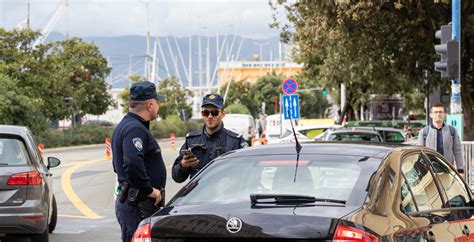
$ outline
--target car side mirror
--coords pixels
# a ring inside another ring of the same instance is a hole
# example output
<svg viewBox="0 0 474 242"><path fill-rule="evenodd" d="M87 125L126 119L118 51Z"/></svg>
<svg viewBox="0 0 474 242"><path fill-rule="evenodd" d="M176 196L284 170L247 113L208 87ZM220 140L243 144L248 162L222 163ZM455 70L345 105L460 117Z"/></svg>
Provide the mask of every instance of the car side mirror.
<svg viewBox="0 0 474 242"><path fill-rule="evenodd" d="M48 163L47 167L48 169L59 166L61 162L58 158L54 157L48 157Z"/></svg>

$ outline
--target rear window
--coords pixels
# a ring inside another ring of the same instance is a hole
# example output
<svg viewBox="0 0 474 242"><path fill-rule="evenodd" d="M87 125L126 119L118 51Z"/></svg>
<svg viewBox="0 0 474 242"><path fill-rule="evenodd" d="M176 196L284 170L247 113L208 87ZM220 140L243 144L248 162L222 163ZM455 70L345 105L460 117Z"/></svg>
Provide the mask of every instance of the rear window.
<svg viewBox="0 0 474 242"><path fill-rule="evenodd" d="M381 141L378 135L366 133L334 133L329 136L328 140L331 141L364 141L379 142Z"/></svg>
<svg viewBox="0 0 474 242"><path fill-rule="evenodd" d="M295 155L288 156L284 155L268 155L266 156L258 156L217 160L188 185L172 204L177 205L184 205L210 203L250 202L249 196L253 193L272 194L306 195L321 198L344 200L349 204L354 201L363 202L366 195L365 189L367 185L369 177L379 164L378 162L358 162L362 157L348 156L310 155L301 155L296 172Z"/></svg>
<svg viewBox="0 0 474 242"><path fill-rule="evenodd" d="M0 138L0 165L24 165L28 164L28 154L26 148L24 144L21 140L13 138Z"/></svg>
<svg viewBox="0 0 474 242"><path fill-rule="evenodd" d="M405 142L405 138L404 137L400 132L392 131L384 131L384 134L385 142Z"/></svg>

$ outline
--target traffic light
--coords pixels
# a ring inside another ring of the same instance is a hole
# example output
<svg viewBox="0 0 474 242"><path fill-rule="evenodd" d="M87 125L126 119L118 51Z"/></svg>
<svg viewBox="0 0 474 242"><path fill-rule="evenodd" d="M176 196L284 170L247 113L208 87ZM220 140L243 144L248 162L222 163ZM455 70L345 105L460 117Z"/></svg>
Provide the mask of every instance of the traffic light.
<svg viewBox="0 0 474 242"><path fill-rule="evenodd" d="M441 73L441 77L445 77L453 79L459 77L459 64L460 60L459 55L459 42L455 39L451 39L451 35L452 29L451 25L443 25L440 30L436 31L435 37L439 39L441 43L439 45L435 45L435 50L437 54L441 56L440 61L434 63L435 70Z"/></svg>
<svg viewBox="0 0 474 242"><path fill-rule="evenodd" d="M321 93L324 95L327 95L328 93L327 89L325 88L323 88Z"/></svg>

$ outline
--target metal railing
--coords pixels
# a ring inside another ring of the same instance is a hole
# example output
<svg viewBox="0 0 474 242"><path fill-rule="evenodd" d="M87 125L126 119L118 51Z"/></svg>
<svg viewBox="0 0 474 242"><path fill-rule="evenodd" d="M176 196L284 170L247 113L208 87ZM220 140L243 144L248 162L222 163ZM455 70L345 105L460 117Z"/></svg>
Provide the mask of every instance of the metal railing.
<svg viewBox="0 0 474 242"><path fill-rule="evenodd" d="M474 141L462 141L461 144L462 144L462 148L463 156L465 164L465 179L468 183L472 190L474 187L474 176L474 170L470 168L474 165Z"/></svg>

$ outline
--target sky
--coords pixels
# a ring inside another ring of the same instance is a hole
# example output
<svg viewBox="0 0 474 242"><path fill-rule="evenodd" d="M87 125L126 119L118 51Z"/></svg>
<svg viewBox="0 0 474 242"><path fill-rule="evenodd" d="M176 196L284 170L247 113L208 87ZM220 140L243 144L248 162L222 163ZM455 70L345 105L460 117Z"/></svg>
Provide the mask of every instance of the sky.
<svg viewBox="0 0 474 242"><path fill-rule="evenodd" d="M279 30L270 28L269 24L272 20L272 11L267 0L148 0L148 13L150 33L153 36L162 36L166 35L185 36L200 34L205 35L223 35L227 31L251 38L264 38L279 35ZM100 36L147 35L147 15L146 0L69 0L68 6L53 29L53 32L67 33L71 36L83 37ZM32 29L42 29L53 15L61 1L57 0L0 0L0 28L13 29L26 20L27 14L27 3L30 2L30 21Z"/></svg>

